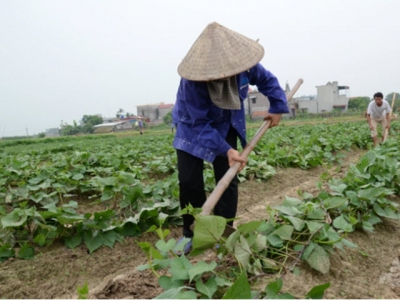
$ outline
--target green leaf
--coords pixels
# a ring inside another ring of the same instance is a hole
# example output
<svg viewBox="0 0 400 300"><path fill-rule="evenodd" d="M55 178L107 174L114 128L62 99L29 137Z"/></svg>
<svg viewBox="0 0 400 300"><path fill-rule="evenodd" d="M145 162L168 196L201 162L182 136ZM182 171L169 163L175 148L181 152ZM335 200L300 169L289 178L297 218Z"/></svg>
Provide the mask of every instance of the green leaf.
<svg viewBox="0 0 400 300"><path fill-rule="evenodd" d="M303 228L305 224L305 221L304 221L300 219L295 217L290 217L290 216L286 218L292 223L292 224L297 231L301 231Z"/></svg>
<svg viewBox="0 0 400 300"><path fill-rule="evenodd" d="M12 227L18 227L22 225L26 222L28 216L19 209L15 209L7 215L2 218L1 219L2 226L3 228Z"/></svg>
<svg viewBox="0 0 400 300"><path fill-rule="evenodd" d="M253 232L262 225L265 221L261 220L262 221L253 221L240 225L239 225L237 229L243 234L247 234L248 233Z"/></svg>
<svg viewBox="0 0 400 300"><path fill-rule="evenodd" d="M102 243L106 246L107 246L112 249L114 245L117 238L117 233L115 231L111 230L103 233L104 242Z"/></svg>
<svg viewBox="0 0 400 300"><path fill-rule="evenodd" d="M46 238L44 234L40 234L38 235L34 238L34 242L38 243L40 245L38 246L42 246L45 245L46 241Z"/></svg>
<svg viewBox="0 0 400 300"><path fill-rule="evenodd" d="M177 257L171 260L170 265L170 272L172 275L172 280L187 280L190 278L189 274L189 270L191 266L190 261L189 264L190 265L187 269L187 263L183 260L187 260L184 255L180 257Z"/></svg>
<svg viewBox="0 0 400 300"><path fill-rule="evenodd" d="M35 252L34 248L32 247L27 243L25 243L21 248L19 252L18 253L17 257L21 259L30 260L34 258Z"/></svg>
<svg viewBox="0 0 400 300"><path fill-rule="evenodd" d="M140 265L136 267L136 270L141 271L147 270L150 269L150 265L146 264L142 265Z"/></svg>
<svg viewBox="0 0 400 300"><path fill-rule="evenodd" d="M347 188L347 185L343 183L341 183L337 185L330 185L330 189L336 193L333 194L337 194L342 195L344 190Z"/></svg>
<svg viewBox="0 0 400 300"><path fill-rule="evenodd" d="M359 247L355 244L344 238L343 237L342 241L344 245L350 248L356 248Z"/></svg>
<svg viewBox="0 0 400 300"><path fill-rule="evenodd" d="M173 246L173 251L177 253L181 253L184 249L187 243L188 243L192 240L189 238L182 238L184 239L179 242L180 243L175 243L174 248Z"/></svg>
<svg viewBox="0 0 400 300"><path fill-rule="evenodd" d="M297 198L285 196L285 198L282 204L282 205L290 207L302 205L300 204L303 204L303 201Z"/></svg>
<svg viewBox="0 0 400 300"><path fill-rule="evenodd" d="M236 231L230 235L229 236L225 243L225 247L230 251L232 252L234 251L234 247L237 241L241 235L241 232L238 230Z"/></svg>
<svg viewBox="0 0 400 300"><path fill-rule="evenodd" d="M265 249L268 248L267 243L267 238L265 235L259 234L255 234L257 235L250 235L247 239L248 242L250 247L256 252L260 252Z"/></svg>
<svg viewBox="0 0 400 300"><path fill-rule="evenodd" d="M372 151L370 151L360 159L357 165L357 167L362 173L366 173L367 168L372 165L375 162L376 158L376 154Z"/></svg>
<svg viewBox="0 0 400 300"><path fill-rule="evenodd" d="M323 202L325 209L329 210L330 209L336 208L341 206L348 202L347 198L343 197L330 197L332 198L325 199Z"/></svg>
<svg viewBox="0 0 400 300"><path fill-rule="evenodd" d="M307 217L310 219L317 219L321 220L325 219L326 216L324 211L322 210L324 209L317 207L319 208L314 208L312 211L307 214Z"/></svg>
<svg viewBox="0 0 400 300"><path fill-rule="evenodd" d="M191 282L194 278L196 276L204 273L213 271L216 268L217 264L215 261L213 261L209 264L203 261L199 261L198 263L189 270L189 281Z"/></svg>
<svg viewBox="0 0 400 300"><path fill-rule="evenodd" d="M335 228L343 230L345 232L350 232L354 231L354 229L352 225L348 222L347 221L343 215L341 215L334 219L333 224L333 225Z"/></svg>
<svg viewBox="0 0 400 300"><path fill-rule="evenodd" d="M330 266L330 262L329 257L325 250L320 246L316 244L313 250L309 256L306 260L312 268L322 273L322 274L326 274L329 272Z"/></svg>
<svg viewBox="0 0 400 300"><path fill-rule="evenodd" d="M283 225L277 229L271 234L276 235L278 235L281 239L285 240L289 240L291 239L294 228L293 226L289 225Z"/></svg>
<svg viewBox="0 0 400 300"><path fill-rule="evenodd" d="M164 275L160 277L158 281L159 284L164 290L168 290L172 288L178 288L184 285L185 280L172 280L172 278L168 276Z"/></svg>
<svg viewBox="0 0 400 300"><path fill-rule="evenodd" d="M305 296L306 299L323 299L324 293L330 286L330 283L328 282L322 285L314 286Z"/></svg>
<svg viewBox="0 0 400 300"><path fill-rule="evenodd" d="M142 250L148 255L151 247L151 244L148 242L137 242L137 243Z"/></svg>
<svg viewBox="0 0 400 300"><path fill-rule="evenodd" d="M283 283L281 278L280 278L275 281L267 285L265 291L268 298L269 299L275 299L282 287Z"/></svg>
<svg viewBox="0 0 400 300"><path fill-rule="evenodd" d="M6 244L1 247L0 248L0 262L2 262L6 260L11 257L13 257L15 256L15 252L9 244Z"/></svg>
<svg viewBox="0 0 400 300"><path fill-rule="evenodd" d="M311 234L312 234L316 232L321 229L324 225L324 223L310 221L306 221L307 226Z"/></svg>
<svg viewBox="0 0 400 300"><path fill-rule="evenodd" d="M248 270L250 259L250 257L252 253L247 241L242 234L239 239L239 242L235 245L234 249L234 253L237 260L245 270Z"/></svg>
<svg viewBox="0 0 400 300"><path fill-rule="evenodd" d="M180 291L177 296L176 299L196 299L197 297L197 293L194 291Z"/></svg>
<svg viewBox="0 0 400 300"><path fill-rule="evenodd" d="M164 258L160 252L152 246L151 246L149 250L149 252L150 256L154 259L162 259Z"/></svg>
<svg viewBox="0 0 400 300"><path fill-rule="evenodd" d="M89 290L88 285L87 281L84 285L85 286L79 287L78 285L77 290L79 297L78 295L78 299L87 299L88 297Z"/></svg>
<svg viewBox="0 0 400 300"><path fill-rule="evenodd" d="M110 199L113 198L113 197L115 193L112 187L110 186L105 186L104 191L103 189L102 197L100 199L101 201L105 201Z"/></svg>
<svg viewBox="0 0 400 300"><path fill-rule="evenodd" d="M72 178L73 180L77 180L78 181L84 178L84 176L82 174L78 173L79 174L75 174Z"/></svg>
<svg viewBox="0 0 400 300"><path fill-rule="evenodd" d="M116 229L118 233L122 235L123 236L140 236L142 232L140 228L136 223L128 222L124 222L122 226Z"/></svg>
<svg viewBox="0 0 400 300"><path fill-rule="evenodd" d="M162 293L153 299L178 299L178 295L185 286L180 286L182 287L169 289L168 290Z"/></svg>
<svg viewBox="0 0 400 300"><path fill-rule="evenodd" d="M246 274L245 272L242 272L240 276L238 278L227 291L222 298L223 299L251 299L251 292L250 285L247 279Z"/></svg>
<svg viewBox="0 0 400 300"><path fill-rule="evenodd" d="M86 245L89 250L90 254L94 252L96 250L103 245L104 241L104 239L102 235L98 231L97 235L92 236L92 232L88 231L90 232L85 232L83 240L84 240L84 244Z"/></svg>
<svg viewBox="0 0 400 300"><path fill-rule="evenodd" d="M207 249L213 247L215 243L219 241L224 231L226 226L226 221L224 217L210 215L204 216L199 215L196 219L194 229L193 246L193 250L202 250Z"/></svg>
<svg viewBox="0 0 400 300"><path fill-rule="evenodd" d="M358 206L362 203L361 202L358 197L356 192L354 191L346 191L346 196L350 201L351 204L357 206Z"/></svg>
<svg viewBox="0 0 400 300"><path fill-rule="evenodd" d="M77 223L76 222L84 220L84 217L80 215L63 214L56 217L57 221L62 225L71 224Z"/></svg>
<svg viewBox="0 0 400 300"><path fill-rule="evenodd" d="M197 281L196 279L196 289L201 293L205 295L210 299L212 299L212 297L217 290L217 283L214 277L210 277L208 281L205 284L203 283L201 278L200 277Z"/></svg>
<svg viewBox="0 0 400 300"><path fill-rule="evenodd" d="M164 240L158 240L156 244L155 245L160 251L165 253L168 252L174 248L176 244L176 240L175 239L171 239L167 241L169 242L165 242ZM183 248L180 250L183 251Z"/></svg>
<svg viewBox="0 0 400 300"><path fill-rule="evenodd" d="M82 242L82 237L78 235L74 235L74 236L69 237L65 239L65 244L68 248L73 249L80 245Z"/></svg>
<svg viewBox="0 0 400 300"><path fill-rule="evenodd" d="M100 185L107 186L115 186L117 182L116 178L114 177L110 177L102 178L98 177L97 180Z"/></svg>
<svg viewBox="0 0 400 300"><path fill-rule="evenodd" d="M159 286L165 290L167 290L171 288L171 277L164 275L163 275L159 277L158 282Z"/></svg>
<svg viewBox="0 0 400 300"><path fill-rule="evenodd" d="M283 240L277 235L273 234L269 234L267 237L267 239L270 245L274 247L278 247L276 248L282 247L283 244Z"/></svg>
<svg viewBox="0 0 400 300"><path fill-rule="evenodd" d="M374 228L372 224L371 223L367 221L363 221L362 224L363 231L364 230L370 232L374 232Z"/></svg>
<svg viewBox="0 0 400 300"><path fill-rule="evenodd" d="M44 178L38 177L34 177L36 178L32 178L28 180L29 183L33 185L36 185L44 180Z"/></svg>
<svg viewBox="0 0 400 300"><path fill-rule="evenodd" d="M281 212L282 213L289 216L301 215L304 213L300 211L300 210L295 207L292 207L281 205L277 206L274 206L274 209Z"/></svg>
<svg viewBox="0 0 400 300"><path fill-rule="evenodd" d="M377 203L376 202L373 206L374 211L378 216L395 219L399 219L399 215L396 208L396 212L388 206L386 206L383 208Z"/></svg>
<svg viewBox="0 0 400 300"><path fill-rule="evenodd" d="M306 246L306 247L301 257L304 260L306 260L313 251L316 245L314 242L310 242L310 244Z"/></svg>
<svg viewBox="0 0 400 300"><path fill-rule="evenodd" d="M0 216L3 215L5 215L7 211L6 212L6 207L4 205L0 205Z"/></svg>

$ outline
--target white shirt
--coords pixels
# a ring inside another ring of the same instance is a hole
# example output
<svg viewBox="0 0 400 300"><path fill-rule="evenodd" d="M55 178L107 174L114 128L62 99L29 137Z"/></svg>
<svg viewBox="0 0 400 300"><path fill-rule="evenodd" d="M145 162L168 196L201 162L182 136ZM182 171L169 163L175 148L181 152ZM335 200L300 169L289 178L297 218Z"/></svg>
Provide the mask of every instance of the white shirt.
<svg viewBox="0 0 400 300"><path fill-rule="evenodd" d="M387 114L391 112L391 109L388 102L386 100L382 100L382 105L378 107L374 99L373 101L370 102L368 107L367 114L369 114L372 119L381 119L385 117L386 117Z"/></svg>

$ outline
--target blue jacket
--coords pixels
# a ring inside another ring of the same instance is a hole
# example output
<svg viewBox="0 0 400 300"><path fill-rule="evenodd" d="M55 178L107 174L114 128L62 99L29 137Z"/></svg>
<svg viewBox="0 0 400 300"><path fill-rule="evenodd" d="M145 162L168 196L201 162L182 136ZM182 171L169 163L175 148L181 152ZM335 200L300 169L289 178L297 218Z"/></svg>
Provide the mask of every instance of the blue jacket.
<svg viewBox="0 0 400 300"><path fill-rule="evenodd" d="M177 128L173 144L174 148L179 149L209 162L213 162L216 156L221 155L226 155L227 151L231 148L225 139L231 124L235 128L238 133L239 138L243 148L246 144L246 133L245 114L243 101L247 98L248 94L249 85L256 85L259 91L269 98L270 104L269 113L281 114L289 112L287 103L286 96L277 79L273 74L264 68L261 64L257 64L249 70L236 75L237 83L241 104L241 110L234 110L222 109L213 104L208 92L206 82L194 81L187 80L182 78L178 89L176 102L172 113L173 121Z"/></svg>

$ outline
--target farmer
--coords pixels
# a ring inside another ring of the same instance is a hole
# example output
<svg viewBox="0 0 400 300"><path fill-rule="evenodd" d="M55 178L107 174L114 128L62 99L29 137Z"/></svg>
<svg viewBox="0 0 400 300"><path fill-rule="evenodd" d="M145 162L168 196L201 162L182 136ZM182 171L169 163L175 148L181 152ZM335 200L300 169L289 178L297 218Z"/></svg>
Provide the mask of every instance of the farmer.
<svg viewBox="0 0 400 300"><path fill-rule="evenodd" d="M264 49L260 44L215 22L208 25L200 35L178 67L178 72L181 77L174 109L172 115L176 130L173 145L177 152L180 193L180 205L183 210L189 203L194 207L202 207L206 199L206 194L204 189L203 170L204 161L212 163L216 182L220 180L229 168L236 162L241 162L240 172L246 164L246 159L242 158L237 150L237 138L241 143L242 147L246 147L246 139L245 114L243 101L248 97L249 85L257 85L259 91L269 98L270 105L269 114L264 118L271 121L270 127L278 125L280 121L282 113L288 113L288 107L285 94L276 77L259 63L264 54ZM238 203L238 180L235 176L214 209L214 214L230 219L235 217ZM191 215L183 215L183 236L190 239L194 234L190 228L194 220ZM185 253L190 252L191 242L185 245ZM229 225L233 226L233 221L229 221Z"/></svg>
<svg viewBox="0 0 400 300"><path fill-rule="evenodd" d="M138 118L138 125L140 133L141 136L143 133L143 121L140 115Z"/></svg>
<svg viewBox="0 0 400 300"><path fill-rule="evenodd" d="M378 92L373 95L374 100L370 102L367 111L367 117L368 121L371 131L371 136L373 141L374 147L378 145L377 130L377 126L379 122L382 127L382 141L384 141L384 133L385 129L390 129L390 115L391 109L389 103L383 99L383 94L380 92Z"/></svg>

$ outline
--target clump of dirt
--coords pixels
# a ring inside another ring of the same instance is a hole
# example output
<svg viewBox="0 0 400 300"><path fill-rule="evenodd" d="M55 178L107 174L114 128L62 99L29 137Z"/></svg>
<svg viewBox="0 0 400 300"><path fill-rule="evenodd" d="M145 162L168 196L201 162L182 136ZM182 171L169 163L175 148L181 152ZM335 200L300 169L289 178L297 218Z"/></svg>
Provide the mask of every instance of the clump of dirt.
<svg viewBox="0 0 400 300"><path fill-rule="evenodd" d="M102 247L90 255L84 245L71 250L61 244L55 244L50 247L36 248L36 257L32 260L10 259L0 264L0 294L2 298L78 298L77 287L82 287L87 281L90 298L152 298L162 292L157 283L157 278L149 271L137 271L135 267L146 263L146 258L136 241L155 242L158 238L153 234L146 234L139 238L127 238L121 243L116 244L113 249ZM378 226L373 234L360 231L349 234L347 239L358 245L358 248L345 248L345 251L336 250L331 257L331 269L328 274L323 275L311 269L304 264L300 265L301 273L298 277L291 273L285 274L283 279L284 285L283 289L301 297L313 286L329 282L331 286L324 295L328 298L400 298L400 261L400 221L390 220ZM341 177L350 163L354 162L362 155L362 150L348 153L342 165L333 167L319 167L308 170L294 169L281 169L276 175L266 182L248 181L240 185L238 216L237 224L266 217L266 206L277 204L287 196L297 197L297 190L318 193L316 185L323 173ZM171 228L171 237L178 238L181 233L181 228ZM260 279L257 284L265 287L265 282Z"/></svg>
<svg viewBox="0 0 400 300"><path fill-rule="evenodd" d="M143 299L151 299L162 293L163 289L158 285L157 278L151 271L147 270L140 272L134 270L134 271L116 276L101 284L92 291L90 293L90 298L105 299L120 299L124 298Z"/></svg>

